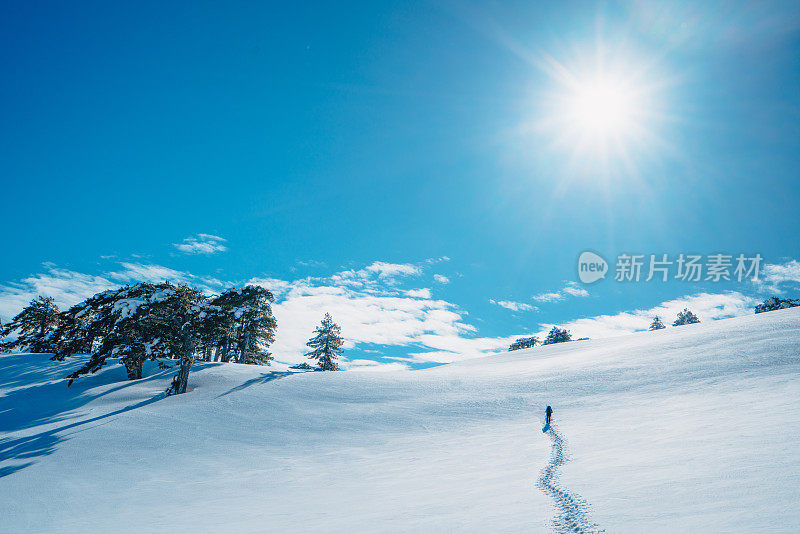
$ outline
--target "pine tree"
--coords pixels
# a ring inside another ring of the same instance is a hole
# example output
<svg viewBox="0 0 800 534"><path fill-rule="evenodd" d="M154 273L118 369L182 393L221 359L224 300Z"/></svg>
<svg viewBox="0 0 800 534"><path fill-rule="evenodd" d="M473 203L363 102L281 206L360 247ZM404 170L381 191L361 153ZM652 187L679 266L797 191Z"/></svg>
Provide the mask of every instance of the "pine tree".
<svg viewBox="0 0 800 534"><path fill-rule="evenodd" d="M545 345L564 342L568 342L572 340L570 332L565 329L560 329L554 326L548 334L542 344Z"/></svg>
<svg viewBox="0 0 800 534"><path fill-rule="evenodd" d="M530 348L534 347L539 341L538 337L534 336L533 337L521 338L517 339L510 345L508 350L511 351Z"/></svg>
<svg viewBox="0 0 800 534"><path fill-rule="evenodd" d="M214 318L204 340L208 345L209 353L212 346L216 349L216 359L241 363L268 365L273 358L265 349L274 341L277 324L271 310L271 303L275 301L272 293L259 286L246 286L241 289L230 289L209 302L209 312Z"/></svg>
<svg viewBox="0 0 800 534"><path fill-rule="evenodd" d="M342 355L342 350L343 340L340 335L340 327L333 322L329 313L326 313L320 325L315 330L315 335L305 344L313 349L309 352L305 354L309 359L317 360L317 370L324 371L334 371L339 370L338 364L334 361Z"/></svg>
<svg viewBox="0 0 800 534"><path fill-rule="evenodd" d="M174 286L170 284L168 288L157 293L144 309L143 323L149 331L147 336L151 341L147 348L151 352L155 350L162 355L178 360L180 366L166 394L181 394L186 392L188 385L188 378L202 334L208 327L209 314L205 295L200 291L185 285ZM154 359L155 354L148 357Z"/></svg>
<svg viewBox="0 0 800 534"><path fill-rule="evenodd" d="M132 380L142 378L142 364L150 355L154 355L150 330L142 319L145 311L144 307L157 292L171 288L171 284L158 284L142 283L99 293L72 307L62 314L59 328L53 336L59 340L60 348L53 359L61 360L74 354L88 353L92 356L87 363L69 376L70 382L84 374L96 372L103 367L108 357L116 357L126 367L128 378ZM99 339L99 343L95 348L94 343L95 338Z"/></svg>
<svg viewBox="0 0 800 534"><path fill-rule="evenodd" d="M649 328L649 330L653 331L654 330L665 329L666 327L658 316L655 316Z"/></svg>
<svg viewBox="0 0 800 534"><path fill-rule="evenodd" d="M684 309L683 311L678 313L677 317L672 326L678 326L690 324L700 323L699 318L688 309Z"/></svg>
<svg viewBox="0 0 800 534"><path fill-rule="evenodd" d="M45 353L54 352L58 349L51 338L58 324L59 311L52 297L39 296L31 301L13 320L0 330L0 339L16 333L17 336L15 340L0 344L5 350L23 350L36 353Z"/></svg>

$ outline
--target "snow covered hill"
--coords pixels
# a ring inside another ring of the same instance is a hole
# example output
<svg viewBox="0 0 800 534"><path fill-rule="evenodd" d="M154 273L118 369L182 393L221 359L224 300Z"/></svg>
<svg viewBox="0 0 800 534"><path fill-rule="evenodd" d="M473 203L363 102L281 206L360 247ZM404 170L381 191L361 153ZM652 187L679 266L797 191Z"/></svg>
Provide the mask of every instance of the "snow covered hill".
<svg viewBox="0 0 800 534"><path fill-rule="evenodd" d="M45 355L13 354L0 357L0 532L528 532L604 530L608 532L800 532L800 308L607 339L553 345L424 370L387 373L290 373L285 368L201 363L191 375L188 394L165 398L162 394L173 372L149 367L145 380L126 381L123 367L114 365L67 388L61 378L81 362L50 362ZM543 409L548 403L554 407L555 430L542 434Z"/></svg>

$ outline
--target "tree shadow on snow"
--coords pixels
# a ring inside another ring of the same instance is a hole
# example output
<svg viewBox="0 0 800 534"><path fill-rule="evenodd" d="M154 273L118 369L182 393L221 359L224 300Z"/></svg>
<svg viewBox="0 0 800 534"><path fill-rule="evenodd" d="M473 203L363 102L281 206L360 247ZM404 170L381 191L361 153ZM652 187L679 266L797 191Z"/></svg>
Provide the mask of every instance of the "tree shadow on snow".
<svg viewBox="0 0 800 534"><path fill-rule="evenodd" d="M151 367L149 376L135 381L128 380L123 366L111 364L103 372L79 378L69 388L64 377L76 363L68 359L67 364L36 358L40 355L4 355L0 377L0 432L15 432L42 425L64 422L82 417L80 408L94 400L129 387L171 376L175 369L156 371ZM30 459L48 455L54 452L58 444L68 439L71 434L92 428L91 423L105 424L121 414L153 403L166 397L165 393L158 393L152 397L102 415L77 421L31 435L17 438L0 438L0 462L12 462L12 464L0 466L0 478L10 475L33 464ZM220 395L221 397L249 387L279 379L295 373L273 371L247 381ZM12 390L3 392L4 387Z"/></svg>
<svg viewBox="0 0 800 534"><path fill-rule="evenodd" d="M47 374L39 376L40 382L26 387L19 387L0 396L0 432L12 432L45 424L62 421L81 416L76 410L96 399L132 386L167 377L174 371L163 370L141 379L132 381L128 380L123 365L105 371L101 374L85 376L75 380L69 388L64 378L67 373L64 366L59 366L56 374L51 370L43 370ZM118 385L105 389L92 391L106 385L119 381ZM4 365L4 374L9 376L8 368Z"/></svg>
<svg viewBox="0 0 800 534"><path fill-rule="evenodd" d="M17 471L25 468L31 465L34 462L30 462L18 465L1 467L0 470L0 478L10 475Z"/></svg>
<svg viewBox="0 0 800 534"><path fill-rule="evenodd" d="M80 409L92 401L132 386L167 377L174 371L170 369L155 372L155 364L147 365L151 374L144 379L129 381L123 366L112 364L101 372L76 379L69 388L65 376L81 363L71 359L61 362L49 361L48 355L28 354L13 354L0 357L0 433L11 433L43 425L66 423L61 426L22 437L0 438L0 462L11 461L12 465L0 465L0 479L35 463L27 460L55 452L57 444L67 439L72 429L76 432L87 429L84 425L110 418L154 402L166 396L162 393L108 413L91 418L68 422L85 416L86 412Z"/></svg>
<svg viewBox="0 0 800 534"><path fill-rule="evenodd" d="M92 427L84 428L60 436L63 432L120 415L124 413L153 403L166 397L166 393L160 393L150 398L102 415L68 424L36 434L19 438L0 440L0 462L11 460L25 460L48 455L54 452L57 444L68 439L69 435ZM28 461L27 463L0 468L0 478L7 476L34 463Z"/></svg>
<svg viewBox="0 0 800 534"><path fill-rule="evenodd" d="M220 394L217 398L225 396L235 392L243 390L254 385L261 384L280 379L296 373L289 371L274 371L265 373L258 377L249 380L235 387L224 393Z"/></svg>

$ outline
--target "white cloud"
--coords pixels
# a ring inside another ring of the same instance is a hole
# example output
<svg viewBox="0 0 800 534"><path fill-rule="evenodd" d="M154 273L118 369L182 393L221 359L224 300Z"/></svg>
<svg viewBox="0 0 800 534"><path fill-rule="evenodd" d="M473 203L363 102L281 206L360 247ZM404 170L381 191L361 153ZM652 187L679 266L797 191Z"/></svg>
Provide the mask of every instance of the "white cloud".
<svg viewBox="0 0 800 534"><path fill-rule="evenodd" d="M261 278L255 277L248 280L247 284L251 285L260 286L272 292L275 297L279 298L286 294L293 285L289 282L273 278Z"/></svg>
<svg viewBox="0 0 800 534"><path fill-rule="evenodd" d="M425 261L428 264L434 264L444 262L448 262L452 259L451 258L445 255L437 258L430 258Z"/></svg>
<svg viewBox="0 0 800 534"><path fill-rule="evenodd" d="M379 291L387 285L395 285L400 278L419 275L423 272L419 267L412 264L397 264L380 261L376 261L371 264L361 269L351 269L342 271L334 274L328 279L336 285L373 291Z"/></svg>
<svg viewBox="0 0 800 534"><path fill-rule="evenodd" d="M447 284L451 281L450 280L449 278L443 275L439 274L434 274L433 277L436 282L443 284Z"/></svg>
<svg viewBox="0 0 800 534"><path fill-rule="evenodd" d="M420 289L414 289L405 291L405 295L413 298L417 298L430 299L431 297L431 293L430 289L426 288L422 288Z"/></svg>
<svg viewBox="0 0 800 534"><path fill-rule="evenodd" d="M140 282L159 282L168 281L177 284L188 284L210 294L220 291L222 288L233 285L212 277L205 277L197 276L187 272L175 270L167 267L155 264L146 264L126 262L119 262L123 269L122 271L108 273L108 276L125 284Z"/></svg>
<svg viewBox="0 0 800 534"><path fill-rule="evenodd" d="M222 244L226 241L224 238L210 234L201 233L194 236L185 238L182 243L173 243L173 246L185 254L204 254L208 255L223 252L228 248Z"/></svg>
<svg viewBox="0 0 800 534"><path fill-rule="evenodd" d="M188 283L208 293L217 291L224 286L223 282L213 278L198 277L188 273L153 264L121 262L122 270L109 272L98 275L91 275L60 268L50 263L44 263L46 272L34 274L15 283L0 285L0 317L5 321L14 316L33 299L40 295L53 297L59 308L65 309L99 292L119 287L124 284L140 282L156 282L166 280L181 284Z"/></svg>
<svg viewBox="0 0 800 534"><path fill-rule="evenodd" d="M119 263L125 269L122 271L109 273L110 277L125 283L132 281L139 282L170 281L176 283L186 283L193 277L190 274L159 265L124 262Z"/></svg>
<svg viewBox="0 0 800 534"><path fill-rule="evenodd" d="M396 264L379 261L377 261L366 267L366 271L377 273L379 277L384 279L389 278L393 278L399 276L417 275L421 274L420 268L411 264Z"/></svg>
<svg viewBox="0 0 800 534"><path fill-rule="evenodd" d="M497 301L493 299L490 299L489 302L500 306L507 309L514 311L528 311L537 309L536 307L529 304L511 301Z"/></svg>
<svg viewBox="0 0 800 534"><path fill-rule="evenodd" d="M558 301L564 299L564 296L559 292L550 292L548 293L542 293L537 295L531 296L532 300L539 302L549 302Z"/></svg>
<svg viewBox="0 0 800 534"><path fill-rule="evenodd" d="M762 291L767 291L779 294L784 294L784 289L781 285L800 283L800 263L796 260L792 260L782 264L766 264L763 269L763 276L761 281L758 285Z"/></svg>
<svg viewBox="0 0 800 534"><path fill-rule="evenodd" d="M113 288L119 285L105 276L95 276L58 268L51 264L45 264L46 272L32 275L23 279L19 282L4 285L0 285L0 316L5 322L18 313L32 300L40 295L53 297L59 308L65 309L99 292Z"/></svg>
<svg viewBox="0 0 800 534"><path fill-rule="evenodd" d="M311 268L318 268L325 267L328 265L324 262L315 260L297 260L296 263L301 266Z"/></svg>
<svg viewBox="0 0 800 534"><path fill-rule="evenodd" d="M557 302L565 299L567 295L578 297L589 297L589 292L573 281L568 281L564 287L561 290L553 292L547 292L535 295L530 298L537 302Z"/></svg>
<svg viewBox="0 0 800 534"><path fill-rule="evenodd" d="M585 289L581 287L574 281L570 281L562 290L562 292L573 296L580 297L589 297L589 292Z"/></svg>

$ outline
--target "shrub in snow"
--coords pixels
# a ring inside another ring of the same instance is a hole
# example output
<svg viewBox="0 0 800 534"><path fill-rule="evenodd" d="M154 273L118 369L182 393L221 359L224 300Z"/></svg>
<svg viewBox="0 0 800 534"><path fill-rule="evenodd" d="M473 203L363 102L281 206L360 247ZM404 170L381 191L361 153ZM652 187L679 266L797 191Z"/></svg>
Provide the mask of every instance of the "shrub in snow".
<svg viewBox="0 0 800 534"><path fill-rule="evenodd" d="M783 299L776 297L767 298L762 304L755 306L755 314L782 309L800 306L800 299Z"/></svg>
<svg viewBox="0 0 800 534"><path fill-rule="evenodd" d="M699 318L688 309L684 309L683 311L678 313L676 320L673 322L673 326L677 326L691 324L700 323Z"/></svg>
<svg viewBox="0 0 800 534"><path fill-rule="evenodd" d="M547 345L557 343L572 341L570 332L565 329L560 329L554 326L548 334L542 344Z"/></svg>
<svg viewBox="0 0 800 534"><path fill-rule="evenodd" d="M530 348L534 347L539 341L538 337L534 336L532 337L528 337L520 338L516 340L510 345L508 350L511 351Z"/></svg>
<svg viewBox="0 0 800 534"><path fill-rule="evenodd" d="M666 327L658 316L655 316L649 328L649 330L653 331L654 330L665 329Z"/></svg>
<svg viewBox="0 0 800 534"><path fill-rule="evenodd" d="M317 360L317 369L323 371L333 371L340 370L336 361L342 354L342 350L343 340L340 335L340 327L333 322L329 313L326 313L320 325L315 330L315 335L305 344L313 349L305 355L310 359Z"/></svg>

